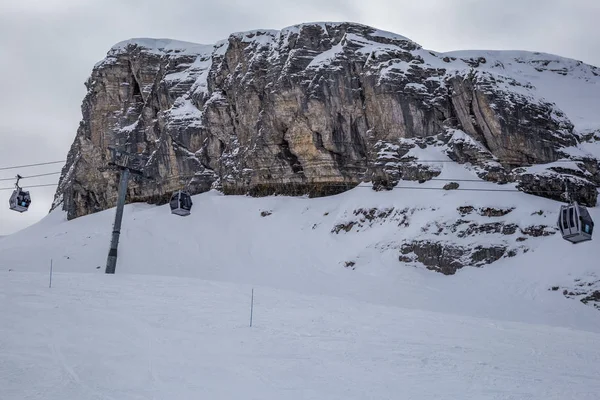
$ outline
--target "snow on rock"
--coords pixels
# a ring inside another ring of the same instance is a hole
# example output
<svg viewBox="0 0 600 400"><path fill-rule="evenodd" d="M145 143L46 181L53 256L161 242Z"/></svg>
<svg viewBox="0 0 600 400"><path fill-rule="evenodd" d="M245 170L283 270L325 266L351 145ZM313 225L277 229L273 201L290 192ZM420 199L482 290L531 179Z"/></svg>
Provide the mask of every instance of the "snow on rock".
<svg viewBox="0 0 600 400"><path fill-rule="evenodd" d="M184 123L188 126L194 127L201 123L201 118L202 114L200 110L195 106L189 98L180 98L175 101L172 107L169 111L170 120L174 123Z"/></svg>
<svg viewBox="0 0 600 400"><path fill-rule="evenodd" d="M181 55L196 55L204 53L207 49L212 48L212 45L204 45L190 42L168 39L138 38L134 38L117 43L109 51L109 55L125 52L131 47L138 47L147 52L158 54L164 54L175 53Z"/></svg>
<svg viewBox="0 0 600 400"><path fill-rule="evenodd" d="M508 89L535 96L539 98L556 104L557 108L566 114L575 127L576 131L583 132L600 129L600 117L597 112L600 101L598 94L600 87L600 69L579 61L544 53L520 51L457 51L459 52L440 53L438 57L450 59L450 68L461 69L468 69L476 65L476 71L485 71L498 76L503 76L518 82L518 85L512 84Z"/></svg>
<svg viewBox="0 0 600 400"><path fill-rule="evenodd" d="M343 45L340 43L331 48L331 49L324 52L315 56L312 60L308 65L308 68L313 68L321 66L325 66L334 59L338 56L338 54L342 53L344 49Z"/></svg>

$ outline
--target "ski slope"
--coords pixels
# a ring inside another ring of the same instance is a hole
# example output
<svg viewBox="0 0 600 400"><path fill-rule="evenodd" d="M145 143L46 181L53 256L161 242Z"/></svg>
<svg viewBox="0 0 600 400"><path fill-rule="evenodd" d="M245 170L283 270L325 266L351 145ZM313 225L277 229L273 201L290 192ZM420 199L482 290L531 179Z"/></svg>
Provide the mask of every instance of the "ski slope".
<svg viewBox="0 0 600 400"><path fill-rule="evenodd" d="M0 240L0 399L193 399L198 398L249 399L542 399L595 398L600 391L600 314L592 307L567 298L550 286L571 286L576 278L600 276L600 250L595 241L572 245L557 235L527 239L528 251L481 268L464 267L451 277L398 261L398 245L405 239L435 237L422 229L430 223L456 220L459 206L516 207L501 221L522 225L555 223L559 203L526 194L397 189L385 193L361 187L326 198L224 196L214 191L195 196L192 215L184 218L171 215L168 207L133 203L125 208L116 275L103 274L115 209L68 221L63 211L54 211L37 224ZM385 219L334 234L333 228L354 218L355 209L414 209L407 227ZM489 235L461 238L449 234L447 240L475 245L498 239ZM472 176L470 170L445 162L440 176ZM251 288L255 288L254 327L249 327ZM439 182L401 182L400 186L439 186ZM54 270L52 288L48 288L50 259ZM487 182L468 182L472 185L499 187ZM593 207L591 216L599 222L600 212ZM347 261L355 262L354 268L345 268Z"/></svg>
<svg viewBox="0 0 600 400"><path fill-rule="evenodd" d="M588 329L600 332L600 321L596 311L548 290L551 286L567 284L580 277L600 275L600 250L594 241L573 245L557 235L527 239L528 252L521 251L514 257L501 259L482 268L465 267L452 277L426 270L423 266L402 263L398 260L400 244L405 240L438 238L437 233L423 230L433 221L444 223L463 218L455 211L459 206L515 207L514 211L502 218L471 217L482 222L499 220L524 226L544 224L554 227L560 203L521 193L501 193L398 189L387 192L376 192L366 187L358 187L339 195L314 199L278 196L261 198L226 196L214 191L194 196L194 207L189 218L171 215L168 207L137 203L126 206L119 246L117 273L197 278L202 280L259 285L315 295L329 295L382 304L478 317ZM35 225L3 239L0 243L0 271L47 273L52 259L55 272L104 274L115 209L111 209L67 222L63 211L56 210ZM337 233L331 232L335 226L355 219L356 209L414 209L407 226L399 226L398 220L374 220L372 224ZM505 238L492 235L460 237L450 232L443 240L469 246L484 244ZM440 186L438 182L402 182L400 186L412 187ZM446 163L442 175L460 176L456 165ZM470 182L461 187L498 188L494 183ZM590 212L595 221L600 220L598 209L593 207ZM348 261L355 262L354 269L344 267Z"/></svg>
<svg viewBox="0 0 600 400"><path fill-rule="evenodd" d="M241 399L504 399L538 399L595 398L600 391L600 334L540 325L504 322L365 303L348 298L307 295L261 287L256 287L253 326L249 327L250 286L190 279L129 275L55 274L52 290L47 287L47 276L41 274L1 272L0 385L3 399Z"/></svg>

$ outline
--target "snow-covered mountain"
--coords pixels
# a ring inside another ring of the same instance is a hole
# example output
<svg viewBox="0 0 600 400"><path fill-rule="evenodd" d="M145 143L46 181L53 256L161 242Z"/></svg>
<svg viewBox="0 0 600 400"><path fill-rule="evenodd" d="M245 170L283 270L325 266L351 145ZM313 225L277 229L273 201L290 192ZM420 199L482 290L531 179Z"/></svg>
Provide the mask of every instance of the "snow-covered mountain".
<svg viewBox="0 0 600 400"><path fill-rule="evenodd" d="M254 31L230 35L228 40L209 46L163 39L135 39L119 43L94 68L83 107L84 116L56 195L69 219L114 206L118 173L109 167L110 145L123 144L136 154L149 156L142 168L146 178L135 175L129 184L128 201L162 203L186 181L193 194L213 189L226 194L327 196L352 189L353 206L342 208L333 223L327 212L311 220L311 234L300 240L301 248L310 248L321 230L327 233L325 243L345 237L357 237L351 255L341 251L326 262L354 269L370 269L388 256L397 268L416 265L451 276L464 267L519 263L530 251L534 253L541 242L556 242L556 213L559 203L543 202L534 195L564 201L567 195L590 207L595 207L600 183L600 120L595 110L600 103L600 70L577 61L546 54L512 51L471 51L440 53L427 50L405 37L361 25L345 23L303 24L278 31ZM586 286L576 288L577 282L552 283L563 295L595 305L598 279L581 276ZM214 227L229 221L211 221L210 240L227 241ZM153 254L151 261L176 258L174 253ZM373 254L373 261L361 268L363 253ZM297 227L281 226L283 239ZM590 249L589 243L564 249ZM19 263L17 255L9 252L11 263ZM231 237L233 247L245 238ZM375 230L379 223L389 230Z"/></svg>
<svg viewBox="0 0 600 400"><path fill-rule="evenodd" d="M209 46L167 40L137 39L117 44L93 70L83 108L83 120L65 166L53 211L42 221L0 241L0 399L128 398L393 399L546 399L594 398L600 391L597 369L600 353L600 248L595 240L574 245L562 239L556 227L557 213L566 191L586 205L597 224L600 220L597 198L600 181L600 70L576 61L541 53L480 51L435 53L404 37L357 24L318 23L271 31L244 32ZM108 166L112 144L147 157L143 176L132 176L120 240L116 275L104 274L112 229L118 174ZM191 216L172 216L164 199L186 183L194 194ZM253 327L248 327L252 288L254 292Z"/></svg>
<svg viewBox="0 0 600 400"><path fill-rule="evenodd" d="M82 108L84 117L68 157L54 205L68 211L69 219L113 207L117 188L117 175L107 167L111 145L145 157L142 167L151 180L138 178L131 182L129 201L165 202L170 192L187 185L194 194L215 188L230 194L308 194L316 196L338 193L362 182L375 182L388 189L401 179L428 180L436 176L437 171L425 171L424 163L405 157L408 149L443 142L452 160L477 166L478 176L490 181L519 183L519 190L562 201L568 185L571 196L584 204L595 207L600 179L598 156L600 89L600 69L578 61L541 53L510 51L471 51L442 53L426 50L408 38L363 25L347 23L313 23L290 27L280 31L260 30L235 34L214 45L201 45L164 39L133 39L115 45L93 69Z"/></svg>

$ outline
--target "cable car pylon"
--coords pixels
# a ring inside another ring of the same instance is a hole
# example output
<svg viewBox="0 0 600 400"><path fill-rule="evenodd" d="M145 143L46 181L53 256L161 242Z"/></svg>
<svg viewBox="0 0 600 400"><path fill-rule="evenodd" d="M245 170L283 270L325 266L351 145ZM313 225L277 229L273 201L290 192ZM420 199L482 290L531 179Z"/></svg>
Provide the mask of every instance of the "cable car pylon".
<svg viewBox="0 0 600 400"><path fill-rule="evenodd" d="M108 169L115 169L120 170L120 177L116 210L112 234L110 247L107 259L105 273L108 274L114 274L116 270L120 232L130 173L133 173L147 177L144 173L144 167L149 158L140 154L131 153L110 147L112 158Z"/></svg>

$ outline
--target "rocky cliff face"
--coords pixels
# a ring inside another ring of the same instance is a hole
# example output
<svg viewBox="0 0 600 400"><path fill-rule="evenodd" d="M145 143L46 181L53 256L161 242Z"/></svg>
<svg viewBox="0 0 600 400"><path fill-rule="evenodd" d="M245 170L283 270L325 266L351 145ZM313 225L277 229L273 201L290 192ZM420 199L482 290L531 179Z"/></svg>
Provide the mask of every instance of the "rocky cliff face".
<svg viewBox="0 0 600 400"><path fill-rule="evenodd" d="M521 52L459 52L442 54L426 50L407 38L365 26L346 23L324 23L295 26L279 31L255 31L231 35L227 40L209 46L166 40L139 39L119 43L93 68L82 107L83 117L61 178L53 207L63 206L70 219L108 208L115 205L118 175L108 167L111 146L145 156L144 177L135 175L129 186L128 201L165 202L170 193L185 186L194 194L216 188L228 193L326 195L342 191L361 182L372 182L375 189L391 189L402 179L425 181L437 176L434 162L406 156L413 147L425 150L430 146L444 146L449 162L470 163L476 176L486 180L517 183L518 189L534 194L564 200L565 187L582 203L595 206L600 175L595 149L600 138L600 118L594 119L593 107L572 101L568 93L586 93L588 99L600 99L600 70L576 61L545 54Z"/></svg>

